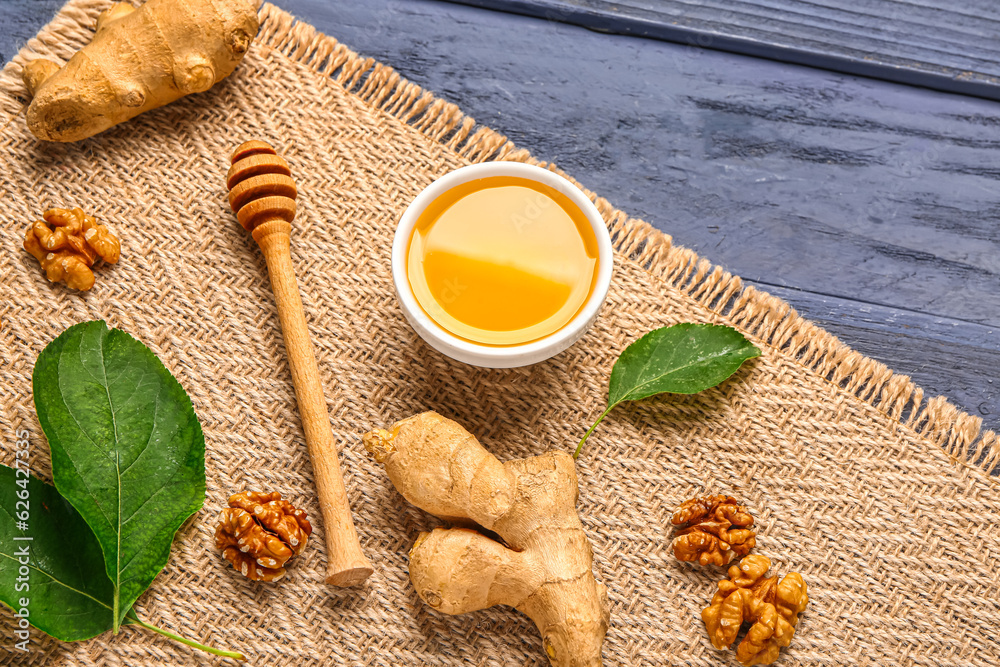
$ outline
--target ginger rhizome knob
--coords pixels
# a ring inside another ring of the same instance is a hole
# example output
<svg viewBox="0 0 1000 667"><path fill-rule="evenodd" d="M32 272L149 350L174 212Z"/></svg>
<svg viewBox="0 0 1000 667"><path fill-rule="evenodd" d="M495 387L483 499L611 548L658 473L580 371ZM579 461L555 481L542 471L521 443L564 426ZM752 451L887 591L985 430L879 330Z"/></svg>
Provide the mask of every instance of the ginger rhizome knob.
<svg viewBox="0 0 1000 667"><path fill-rule="evenodd" d="M149 0L139 7L123 2L113 4L100 14L92 40L64 64L42 58L29 61L23 67L22 78L32 100L25 113L27 126L36 137L47 141L70 142L85 139L145 112L170 103L184 96L205 91L233 72L248 50L259 29L256 0Z"/></svg>
<svg viewBox="0 0 1000 667"><path fill-rule="evenodd" d="M409 553L409 574L418 595L431 607L446 614L463 614L500 604L512 606L532 619L542 636L543 647L552 667L600 667L602 646L610 622L606 590L593 576L593 551L576 511L578 491L574 460L567 452L554 451L530 458L500 462L457 422L430 411L400 421L387 429L376 429L363 436L364 446L385 468L390 480L405 499L424 510L455 525L450 528L438 528L420 535Z"/></svg>

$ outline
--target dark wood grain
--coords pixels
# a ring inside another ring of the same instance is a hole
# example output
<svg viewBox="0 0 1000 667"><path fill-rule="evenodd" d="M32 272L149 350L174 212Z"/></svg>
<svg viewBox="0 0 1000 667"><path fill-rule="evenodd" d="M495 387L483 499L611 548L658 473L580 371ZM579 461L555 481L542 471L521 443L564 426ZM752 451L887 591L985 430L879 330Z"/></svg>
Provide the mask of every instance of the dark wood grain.
<svg viewBox="0 0 1000 667"><path fill-rule="evenodd" d="M1000 107L991 102L670 43L595 33L575 26L441 2L415 1L284 0L279 4L365 54L395 66L406 77L455 102L481 122L498 129L542 159L552 160L629 213L648 220L683 244L780 297L855 348L916 379L929 394L944 394L994 428L1000 427L1000 398L993 382L1000 372L1000 237L1000 171L994 158L1000 145ZM46 20L37 9L59 4L48 0L18 0L0 4L0 25L12 25L10 17L21 16L26 33L4 32L0 49L6 55Z"/></svg>
<svg viewBox="0 0 1000 667"><path fill-rule="evenodd" d="M966 0L948 3L918 0L450 0L456 2L581 25L595 30L654 38L770 59L1000 100L1000 6L991 0Z"/></svg>

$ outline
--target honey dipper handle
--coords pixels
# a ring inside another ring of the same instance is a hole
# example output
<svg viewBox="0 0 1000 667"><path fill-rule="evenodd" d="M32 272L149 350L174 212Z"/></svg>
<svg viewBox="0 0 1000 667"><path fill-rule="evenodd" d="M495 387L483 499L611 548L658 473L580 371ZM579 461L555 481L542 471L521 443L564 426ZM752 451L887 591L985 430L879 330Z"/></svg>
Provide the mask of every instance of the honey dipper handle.
<svg viewBox="0 0 1000 667"><path fill-rule="evenodd" d="M264 254L276 303L305 437L313 469L323 519L328 555L326 583L338 586L351 586L362 583L374 570L361 550L352 519L324 393L290 256L290 223L276 218L254 227L252 234Z"/></svg>

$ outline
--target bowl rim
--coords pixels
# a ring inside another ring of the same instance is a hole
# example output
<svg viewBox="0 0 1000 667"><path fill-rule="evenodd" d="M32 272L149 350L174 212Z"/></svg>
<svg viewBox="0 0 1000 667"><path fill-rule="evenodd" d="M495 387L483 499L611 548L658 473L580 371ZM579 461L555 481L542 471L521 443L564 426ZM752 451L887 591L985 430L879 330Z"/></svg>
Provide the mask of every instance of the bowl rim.
<svg viewBox="0 0 1000 667"><path fill-rule="evenodd" d="M403 213L396 228L391 253L391 267L396 294L404 314L417 333L431 346L454 359L475 365L496 368L528 365L551 357L569 347L587 331L596 318L609 292L614 260L610 234L603 218L594 204L579 187L553 171L522 162L492 161L461 167L435 180L418 194ZM494 176L516 176L542 183L566 195L584 213L596 237L598 250L597 281L589 298L574 318L556 332L535 341L511 346L489 346L462 339L441 327L420 306L410 287L407 270L407 251L413 229L422 212L442 194L461 184Z"/></svg>

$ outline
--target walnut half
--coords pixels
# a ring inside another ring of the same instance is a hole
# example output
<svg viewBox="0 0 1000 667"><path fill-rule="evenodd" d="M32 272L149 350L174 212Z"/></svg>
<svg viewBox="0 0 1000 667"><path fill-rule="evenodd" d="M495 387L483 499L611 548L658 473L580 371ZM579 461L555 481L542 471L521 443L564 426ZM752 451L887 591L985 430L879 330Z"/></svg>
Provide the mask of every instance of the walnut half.
<svg viewBox="0 0 1000 667"><path fill-rule="evenodd" d="M30 225L26 233L23 247L39 261L49 280L53 282L65 282L68 287L83 291L91 289L95 281L91 268L99 257L109 264L115 264L120 258L120 241L103 225L99 225L94 217L87 215L79 208L67 209L48 209L43 214L44 220L37 220Z"/></svg>
<svg viewBox="0 0 1000 667"><path fill-rule="evenodd" d="M745 506L739 505L735 498L723 495L716 495L700 498L693 498L683 503L674 514L671 523L679 529L672 546L676 558L682 561L696 561L703 566L711 564L719 566L727 565L736 558L747 555L756 543L755 534L753 530L754 520Z"/></svg>
<svg viewBox="0 0 1000 667"><path fill-rule="evenodd" d="M288 560L302 552L312 529L305 512L295 508L278 493L243 492L229 497L229 507L223 509L216 532L216 545L239 572L253 580L270 582L280 580L286 572L284 567Z"/></svg>
<svg viewBox="0 0 1000 667"><path fill-rule="evenodd" d="M777 576L765 577L770 567L770 559L760 555L750 555L728 569L729 579L718 582L718 590L710 604L701 614L712 643L718 649L728 648L735 640L741 626L746 622L752 625L737 649L737 659L745 666L770 664L778 658L780 648L788 646L794 633L799 614L805 610L808 602L807 586L799 573L789 573L779 582Z"/></svg>

